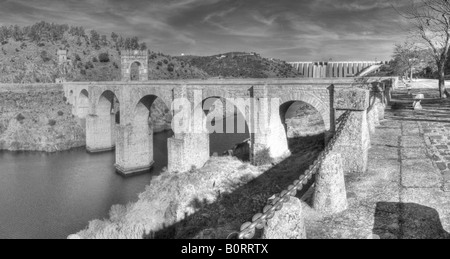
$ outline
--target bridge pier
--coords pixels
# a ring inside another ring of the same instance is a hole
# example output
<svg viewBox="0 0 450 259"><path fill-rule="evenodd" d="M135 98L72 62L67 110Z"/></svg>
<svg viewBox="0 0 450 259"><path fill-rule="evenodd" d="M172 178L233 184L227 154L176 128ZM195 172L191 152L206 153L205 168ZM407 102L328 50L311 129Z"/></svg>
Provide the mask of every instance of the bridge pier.
<svg viewBox="0 0 450 259"><path fill-rule="evenodd" d="M117 129L116 161L115 165L117 172L124 175L128 175L150 170L154 164L153 145L153 130L145 121L140 125L133 125L129 124L124 126L120 124Z"/></svg>
<svg viewBox="0 0 450 259"><path fill-rule="evenodd" d="M194 167L199 168L203 167L210 158L210 142L208 133L186 133L182 134L177 134L173 137L168 140L168 170L172 172L178 171L179 172L185 172L190 170Z"/></svg>
<svg viewBox="0 0 450 259"><path fill-rule="evenodd" d="M280 100L276 98L255 98L254 105L257 109L257 121L254 125L256 134L253 134L252 156L252 163L257 164L269 161L261 161L264 157L268 155L272 161L282 160L290 155L285 127L280 117ZM265 90L263 89L259 89L260 92Z"/></svg>
<svg viewBox="0 0 450 259"><path fill-rule="evenodd" d="M344 110L351 111L348 121L343 129L340 137L335 144L335 151L341 154L341 156L346 158L343 162L344 173L357 172L364 172L367 170L368 152L370 145L370 136L367 115L367 110L369 106L369 91L361 89L340 89L335 92L334 108L338 110Z"/></svg>
<svg viewBox="0 0 450 259"><path fill-rule="evenodd" d="M106 114L93 115L91 114L86 117L86 148L88 152L93 153L108 151L115 149L115 130L116 126L115 121L115 115L110 113Z"/></svg>

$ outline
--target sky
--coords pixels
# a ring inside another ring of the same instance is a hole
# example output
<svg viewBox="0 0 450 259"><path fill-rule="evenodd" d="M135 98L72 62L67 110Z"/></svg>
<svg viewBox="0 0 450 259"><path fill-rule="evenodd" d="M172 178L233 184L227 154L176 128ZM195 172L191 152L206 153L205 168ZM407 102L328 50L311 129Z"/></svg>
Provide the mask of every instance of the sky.
<svg viewBox="0 0 450 259"><path fill-rule="evenodd" d="M265 57L282 59L288 61L326 61L331 59L335 61L390 60L395 43L402 43L405 39L405 23L392 7L393 0L0 0L0 25L8 25L12 24L29 25L42 21L81 26L109 35L114 31L125 36L138 36L141 40L146 42L151 50L171 55L189 54L194 55L211 55L235 51L257 52ZM398 7L411 0L398 0Z"/></svg>

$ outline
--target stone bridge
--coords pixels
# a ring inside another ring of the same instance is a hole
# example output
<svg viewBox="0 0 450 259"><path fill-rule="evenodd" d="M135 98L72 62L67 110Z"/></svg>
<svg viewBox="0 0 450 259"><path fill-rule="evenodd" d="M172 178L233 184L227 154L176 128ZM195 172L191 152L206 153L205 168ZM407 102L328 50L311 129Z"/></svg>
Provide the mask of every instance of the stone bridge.
<svg viewBox="0 0 450 259"><path fill-rule="evenodd" d="M250 130L251 148L251 158L253 162L263 152L268 152L273 159L281 159L290 154L285 130L284 117L290 106L296 102L304 102L315 108L322 116L329 138L334 134L337 115L346 110L366 111L368 106L359 106L355 96L365 101L366 96L358 96L353 86L354 80L342 80L269 79L265 80L209 80L167 81L110 82L64 83L64 89L68 102L73 105L73 113L86 122L86 147L89 152L99 152L115 149L117 171L123 174L129 174L147 170L153 166L153 128L148 122L151 107L156 99L160 98L172 112L174 116L178 115L171 109L175 100L182 98L189 101L188 123L193 123L195 116L190 116L201 110L201 124L205 125L206 115L202 112L210 109L203 105L207 99L227 99L234 103L235 98L243 98L245 105L234 104L246 119L246 124ZM201 132L186 132L176 133L168 142L168 170L186 172L193 167L201 168L210 158L209 135L207 131ZM349 141L346 145L355 152L365 152L362 144ZM266 105L268 100L277 100L276 105ZM364 116L360 114L360 120L366 121ZM354 102L353 107L348 101Z"/></svg>

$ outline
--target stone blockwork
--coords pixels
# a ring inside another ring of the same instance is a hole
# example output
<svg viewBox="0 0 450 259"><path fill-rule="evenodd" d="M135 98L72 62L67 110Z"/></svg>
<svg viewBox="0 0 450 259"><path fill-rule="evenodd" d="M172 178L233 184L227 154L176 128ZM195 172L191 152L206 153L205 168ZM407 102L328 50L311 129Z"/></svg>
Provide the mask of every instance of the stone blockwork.
<svg viewBox="0 0 450 259"><path fill-rule="evenodd" d="M64 87L68 102L74 105L74 114L80 117L87 117L87 145L89 150L93 152L116 148L117 169L123 173L135 172L138 168L147 169L153 164L152 140L149 136L153 131L152 127L145 130L137 130L147 127L145 121L155 100L158 99L168 107L172 107L174 100L185 99L191 115L182 116L188 126L199 121L201 132L177 132L169 142L169 169L177 171L184 171L203 166L209 158L209 137L205 130L205 116L194 117L198 108L203 115L201 107L206 99L219 98L230 100L245 117L247 125L252 133L251 157L256 160L257 154L267 152L274 161L281 159L289 155L286 134L283 120L286 111L279 107L289 107L296 102L304 102L315 108L322 116L328 136L334 134L336 117L335 109L359 111L351 116L352 126L348 129L346 149L357 148L364 154L367 144L364 140L366 132L362 129L367 126L365 110L369 104L368 91L352 87L355 82L347 79L334 80L330 79L313 80L297 79L270 79L266 80L209 80L125 82L71 83L65 83ZM114 115L120 111L120 126L116 125ZM355 126L360 133L354 135ZM117 104L121 104L119 111L115 108ZM358 140L360 144L351 144ZM85 107L88 99L89 106Z"/></svg>
<svg viewBox="0 0 450 259"><path fill-rule="evenodd" d="M367 156L370 145L369 125L367 120L368 114L367 110L369 106L369 91L360 89L352 90L345 89L337 92L336 91L334 104L336 109L341 110L350 110L351 112L346 124L344 125L341 136L337 141L335 149L343 158L344 173L355 172L364 172L367 167Z"/></svg>
<svg viewBox="0 0 450 259"><path fill-rule="evenodd" d="M147 81L149 77L148 76L148 55L147 51L132 50L123 50L121 54L122 77L122 81L131 81L131 66L136 63L139 68L139 81Z"/></svg>
<svg viewBox="0 0 450 259"><path fill-rule="evenodd" d="M302 202L298 199L293 197L290 201L283 206L282 210L278 212L265 228L264 231L263 239L306 239L306 229L304 221L303 208Z"/></svg>
<svg viewBox="0 0 450 259"><path fill-rule="evenodd" d="M334 92L334 107L343 111L342 117L338 120L340 124L334 137L329 142L324 152L305 175L310 174L317 170L314 192L307 192L305 199L312 201L313 213L306 213L307 238L317 238L316 228L320 229L317 225L322 223L326 219L330 219L353 212L348 199L353 198L351 194L347 194L347 185L346 181L348 177L364 177L368 168L368 154L370 146L369 124L367 118L370 112L369 105L369 95L380 97L379 104L384 110L386 103L383 88L380 95L373 94L368 90L354 88L352 89L339 89ZM305 219L301 218L303 214L296 208L292 208L290 203L286 203L289 209L284 208L280 213L284 215L275 215L274 222L268 221L265 233L270 233L264 238L288 238L294 236L297 229L292 228L293 213L298 212L297 222L303 229ZM385 119L377 114L370 116L373 123L380 124L380 119ZM284 201L283 193L290 193L291 186L286 191L281 193L280 199ZM377 105L371 105L372 111L378 111ZM332 233L319 233L325 237ZM292 234L285 230L293 229ZM305 184L303 176L299 179ZM330 231L339 232L338 228ZM295 181L293 187L298 189ZM279 203L273 205L280 208ZM365 237L370 237L368 232ZM279 223L281 218L283 222Z"/></svg>
<svg viewBox="0 0 450 259"><path fill-rule="evenodd" d="M324 159L317 177L316 178L316 185L313 204L314 209L321 213L328 215L339 213L346 210L348 206L347 203L347 195L345 186L344 173L342 162L343 160L340 153L333 152Z"/></svg>

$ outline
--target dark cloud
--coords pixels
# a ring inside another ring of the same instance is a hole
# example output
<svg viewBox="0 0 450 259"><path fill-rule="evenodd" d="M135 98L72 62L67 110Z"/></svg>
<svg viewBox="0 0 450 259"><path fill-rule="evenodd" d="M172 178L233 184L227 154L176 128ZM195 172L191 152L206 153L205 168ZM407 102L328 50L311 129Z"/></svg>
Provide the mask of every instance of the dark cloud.
<svg viewBox="0 0 450 259"><path fill-rule="evenodd" d="M75 25L97 30L108 34L112 31L130 36L136 35L148 42L151 49L175 55L182 53L202 55L216 54L228 51L256 51L266 56L280 58L291 61L298 60L313 60L328 59L341 60L386 59L390 58L394 43L402 41L404 36L401 19L391 6L393 1L383 0L163 0L0 0L0 25L16 24L27 25L43 20L53 22Z"/></svg>

